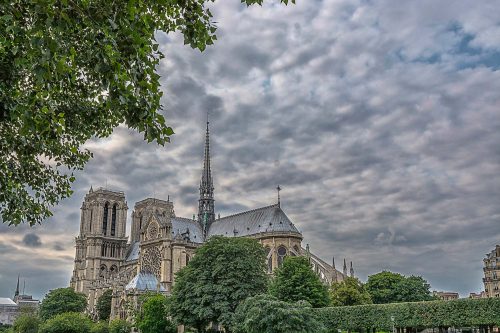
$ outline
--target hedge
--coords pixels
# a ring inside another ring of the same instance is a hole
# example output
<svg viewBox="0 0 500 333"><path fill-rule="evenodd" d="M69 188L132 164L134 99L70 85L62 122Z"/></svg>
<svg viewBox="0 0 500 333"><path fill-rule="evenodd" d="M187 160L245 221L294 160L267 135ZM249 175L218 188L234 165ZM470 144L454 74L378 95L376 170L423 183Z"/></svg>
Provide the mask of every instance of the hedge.
<svg viewBox="0 0 500 333"><path fill-rule="evenodd" d="M329 332L337 332L338 329L347 330L372 329L386 330L390 331L393 327L392 316L394 320L394 328L410 328L467 327L500 326L500 299L494 298L486 299L463 299L447 301L436 301L366 305L322 308L316 309L318 316Z"/></svg>

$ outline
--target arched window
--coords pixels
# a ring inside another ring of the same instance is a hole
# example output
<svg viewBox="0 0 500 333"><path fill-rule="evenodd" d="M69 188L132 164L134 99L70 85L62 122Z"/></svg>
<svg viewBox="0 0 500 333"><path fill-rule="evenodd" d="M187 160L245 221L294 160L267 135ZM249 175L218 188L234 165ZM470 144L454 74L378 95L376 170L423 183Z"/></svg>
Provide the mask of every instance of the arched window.
<svg viewBox="0 0 500 333"><path fill-rule="evenodd" d="M100 266L100 271L99 276L102 278L106 278L107 276L107 269L106 264L105 266L104 264Z"/></svg>
<svg viewBox="0 0 500 333"><path fill-rule="evenodd" d="M104 207L103 217L102 230L102 231L105 236L107 232L108 218L108 209L109 205L107 202Z"/></svg>
<svg viewBox="0 0 500 333"><path fill-rule="evenodd" d="M89 229L90 234L92 231L93 215L93 209L91 206L90 212L90 216Z"/></svg>
<svg viewBox="0 0 500 333"><path fill-rule="evenodd" d="M278 257L277 259L278 263L278 267L281 267L282 263L283 265L284 258L285 258L287 254L287 250L284 246L280 246L278 249L277 253Z"/></svg>
<svg viewBox="0 0 500 333"><path fill-rule="evenodd" d="M140 217L139 226L139 231L142 229L142 225L143 217L141 213Z"/></svg>
<svg viewBox="0 0 500 333"><path fill-rule="evenodd" d="M186 267L188 265L190 260L190 257L187 253L186 255Z"/></svg>
<svg viewBox="0 0 500 333"><path fill-rule="evenodd" d="M265 249L265 250L267 253L267 271L268 273L272 273L272 266L273 260L272 251L270 247L266 246Z"/></svg>
<svg viewBox="0 0 500 333"><path fill-rule="evenodd" d="M116 265L112 265L110 269L110 276L112 276L112 277L116 275L118 271L118 270Z"/></svg>
<svg viewBox="0 0 500 333"><path fill-rule="evenodd" d="M112 209L112 213L111 230L111 236L115 236L116 224L116 222L117 206L118 205L114 204Z"/></svg>

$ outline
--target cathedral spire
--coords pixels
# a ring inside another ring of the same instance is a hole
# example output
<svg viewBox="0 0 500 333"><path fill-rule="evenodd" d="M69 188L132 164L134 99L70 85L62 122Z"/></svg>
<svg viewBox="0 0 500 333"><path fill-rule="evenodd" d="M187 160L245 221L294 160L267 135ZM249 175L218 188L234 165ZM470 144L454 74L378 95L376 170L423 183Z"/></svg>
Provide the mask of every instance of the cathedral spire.
<svg viewBox="0 0 500 333"><path fill-rule="evenodd" d="M351 260L350 265L350 276L353 277L354 277L354 273L353 264Z"/></svg>
<svg viewBox="0 0 500 333"><path fill-rule="evenodd" d="M212 177L211 173L210 158L210 144L209 127L208 114L207 117L207 122L205 142L204 155L204 162L199 191L200 191L198 218L199 223L202 225L205 237L211 224L215 219L214 204L214 189Z"/></svg>
<svg viewBox="0 0 500 333"><path fill-rule="evenodd" d="M18 274L17 285L14 297L16 300L17 296L19 296L19 283L20 277Z"/></svg>
<svg viewBox="0 0 500 333"><path fill-rule="evenodd" d="M344 278L347 278L348 277L348 273L347 268L346 260L344 257L343 268L343 272Z"/></svg>

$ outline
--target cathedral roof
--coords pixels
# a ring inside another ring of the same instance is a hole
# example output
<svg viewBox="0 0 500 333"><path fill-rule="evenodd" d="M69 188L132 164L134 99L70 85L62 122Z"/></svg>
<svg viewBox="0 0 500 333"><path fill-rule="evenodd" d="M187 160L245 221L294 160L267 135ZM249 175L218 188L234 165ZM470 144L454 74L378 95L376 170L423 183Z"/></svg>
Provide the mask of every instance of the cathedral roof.
<svg viewBox="0 0 500 333"><path fill-rule="evenodd" d="M301 235L298 229L293 224L283 211L278 204L264 207L217 219L210 227L208 234L209 237L217 235L229 237L249 236L261 233L295 233Z"/></svg>
<svg viewBox="0 0 500 333"><path fill-rule="evenodd" d="M196 221L188 218L176 217L171 218L173 238L178 234L182 236L183 235L190 238L189 239L190 242L199 243L203 243L203 233L200 224Z"/></svg>
<svg viewBox="0 0 500 333"><path fill-rule="evenodd" d="M127 252L125 261L130 261L137 260L139 259L140 241L139 243L138 241L131 244L130 247Z"/></svg>
<svg viewBox="0 0 500 333"><path fill-rule="evenodd" d="M3 306L11 306L16 307L17 305L14 301L9 298L0 298L0 305Z"/></svg>
<svg viewBox="0 0 500 333"><path fill-rule="evenodd" d="M145 272L140 272L129 282L125 288L127 290L135 289L136 290L147 291L145 290L155 291L159 289L159 291L166 291L165 288L160 285L157 279L154 274L149 273Z"/></svg>

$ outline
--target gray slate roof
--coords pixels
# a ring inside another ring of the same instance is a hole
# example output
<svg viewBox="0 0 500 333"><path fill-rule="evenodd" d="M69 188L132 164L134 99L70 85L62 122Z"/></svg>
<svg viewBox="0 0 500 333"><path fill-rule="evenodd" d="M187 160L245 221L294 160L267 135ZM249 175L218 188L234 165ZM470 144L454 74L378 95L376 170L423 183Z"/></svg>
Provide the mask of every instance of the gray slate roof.
<svg viewBox="0 0 500 333"><path fill-rule="evenodd" d="M14 301L9 298L0 298L0 305L3 306L8 306L17 307L17 305Z"/></svg>
<svg viewBox="0 0 500 333"><path fill-rule="evenodd" d="M197 221L187 218L177 217L171 218L172 228L172 236L174 237L178 234L182 235L187 234L191 242L198 243L203 243L203 233L201 227Z"/></svg>
<svg viewBox="0 0 500 333"><path fill-rule="evenodd" d="M148 290L153 291L157 291L159 286L159 291L166 291L165 288L160 285L157 279L154 274L149 273L145 272L140 272L129 282L125 288L127 290L134 289L144 291Z"/></svg>
<svg viewBox="0 0 500 333"><path fill-rule="evenodd" d="M208 237L216 235L230 237L236 237L253 235L266 232L274 232L295 233L300 236L301 234L282 210L278 204L244 212L218 219L212 224L208 233Z"/></svg>
<svg viewBox="0 0 500 333"><path fill-rule="evenodd" d="M139 248L140 242L138 241L131 244L130 247L127 252L125 261L129 261L138 260L139 258Z"/></svg>

